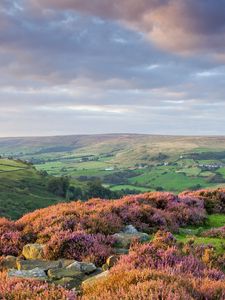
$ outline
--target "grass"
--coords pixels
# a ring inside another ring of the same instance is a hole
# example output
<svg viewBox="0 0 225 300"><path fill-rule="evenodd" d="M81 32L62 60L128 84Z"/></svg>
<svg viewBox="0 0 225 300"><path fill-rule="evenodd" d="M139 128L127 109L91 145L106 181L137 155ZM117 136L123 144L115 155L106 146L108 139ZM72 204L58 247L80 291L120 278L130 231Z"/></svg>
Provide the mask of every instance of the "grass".
<svg viewBox="0 0 225 300"><path fill-rule="evenodd" d="M223 253L225 249L225 240L221 238L203 237L202 234L205 231L210 229L215 228L221 227L225 225L225 215L223 214L213 214L208 216L206 222L203 226L199 227L193 226L194 227L182 228L180 229L179 234L176 235L177 240L186 243L191 239L194 238L195 243L198 244L204 244L208 245L209 244L215 247L216 251L219 253Z"/></svg>
<svg viewBox="0 0 225 300"><path fill-rule="evenodd" d="M126 189L131 190L135 190L139 192L144 192L151 191L151 189L150 188L146 188L138 186L130 185L116 185L112 187L111 190L114 191L118 191Z"/></svg>
<svg viewBox="0 0 225 300"><path fill-rule="evenodd" d="M215 248L217 253L220 254L224 253L224 250L225 244L223 239L217 238L204 237L190 236L180 234L175 236L179 242L187 243L190 239L194 238L194 243L200 245L202 244L207 245L211 245Z"/></svg>
<svg viewBox="0 0 225 300"><path fill-rule="evenodd" d="M35 209L45 207L56 203L63 200L55 196L47 191L47 183L50 177L44 177L39 174L36 169L32 167L22 163L18 164L15 163L15 167L9 167L7 164L4 171L0 172L0 217L4 216L9 218L16 219L26 213ZM4 166L5 161L0 160L1 167ZM17 165L21 168L17 169L16 165Z"/></svg>
<svg viewBox="0 0 225 300"><path fill-rule="evenodd" d="M158 187L163 187L164 190L178 192L188 189L190 189L198 185L202 186L200 187L205 187L209 185L210 184L207 184L203 178L197 177L190 177L183 173L178 173L174 167L167 167L163 167L153 168L149 171L147 171L141 175L134 177L130 179L129 180L130 183L136 185L143 185L146 187L148 186L154 189Z"/></svg>

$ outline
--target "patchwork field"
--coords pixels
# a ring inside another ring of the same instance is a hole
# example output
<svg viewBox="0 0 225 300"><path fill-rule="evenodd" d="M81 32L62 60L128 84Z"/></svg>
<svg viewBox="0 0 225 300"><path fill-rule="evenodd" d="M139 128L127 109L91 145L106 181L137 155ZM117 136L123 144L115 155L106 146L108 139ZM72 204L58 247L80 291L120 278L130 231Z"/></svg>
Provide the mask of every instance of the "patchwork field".
<svg viewBox="0 0 225 300"><path fill-rule="evenodd" d="M113 135L69 136L56 137L0 139L0 154L6 157L11 156L32 162L38 170L45 170L48 174L56 176L66 175L74 179L82 182L98 178L113 191L118 190L124 190L132 192L158 190L165 190L177 193L185 189L196 189L210 187L225 186L225 137L187 137L165 136L137 135L127 134ZM7 166L1 166L0 172L6 170L11 171Z"/></svg>

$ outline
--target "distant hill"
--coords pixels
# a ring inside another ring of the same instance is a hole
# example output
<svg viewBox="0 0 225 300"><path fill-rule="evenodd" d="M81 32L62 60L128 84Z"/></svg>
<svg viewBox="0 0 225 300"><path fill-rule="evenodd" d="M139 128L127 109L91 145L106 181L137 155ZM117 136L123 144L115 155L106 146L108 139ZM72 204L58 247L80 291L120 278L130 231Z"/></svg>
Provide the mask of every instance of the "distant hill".
<svg viewBox="0 0 225 300"><path fill-rule="evenodd" d="M96 178L100 178L104 185L114 191L137 191L142 192L156 190L166 190L177 193L186 189L195 189L219 186L225 186L225 137L177 136L167 136L136 134L102 134L98 135L84 135L41 137L11 138L0 138L0 154L6 157L10 156L24 160L31 161L38 170L46 170L48 174L56 176L67 175L81 182Z"/></svg>
<svg viewBox="0 0 225 300"><path fill-rule="evenodd" d="M4 216L10 218L16 219L23 215L23 214L34 210L34 209L46 207L50 205L55 204L63 200L62 198L57 197L51 193L47 192L47 182L52 177L48 176L44 176L39 172L31 165L18 161L6 159L0 159L0 217Z"/></svg>

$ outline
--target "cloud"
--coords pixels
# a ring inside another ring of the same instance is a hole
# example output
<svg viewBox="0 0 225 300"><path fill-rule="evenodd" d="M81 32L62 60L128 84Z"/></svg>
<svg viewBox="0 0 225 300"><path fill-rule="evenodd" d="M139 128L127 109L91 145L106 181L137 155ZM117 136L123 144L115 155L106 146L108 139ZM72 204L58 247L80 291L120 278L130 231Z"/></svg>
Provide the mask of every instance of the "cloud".
<svg viewBox="0 0 225 300"><path fill-rule="evenodd" d="M225 51L225 0L184 0L125 0L104 0L63 0L33 0L33 9L41 11L44 9L65 10L70 10L79 11L86 14L96 15L102 18L117 20L135 30L143 32L150 40L160 47L176 53L187 54L200 51L219 53Z"/></svg>
<svg viewBox="0 0 225 300"><path fill-rule="evenodd" d="M38 0L1 0L0 8L0 135L36 135L113 132L132 132L184 134L189 133L224 133L225 91L224 79L225 69L223 29L224 2L219 0L213 4L212 0L198 1L190 0L180 1L176 0L152 1L141 0L89 1L66 0L62 1Z"/></svg>

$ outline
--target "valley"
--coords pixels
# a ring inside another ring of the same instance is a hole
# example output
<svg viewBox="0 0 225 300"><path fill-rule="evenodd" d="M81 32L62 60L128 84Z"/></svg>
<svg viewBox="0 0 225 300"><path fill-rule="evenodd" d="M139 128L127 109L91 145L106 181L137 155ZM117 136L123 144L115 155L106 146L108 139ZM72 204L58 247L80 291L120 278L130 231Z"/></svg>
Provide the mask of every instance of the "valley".
<svg viewBox="0 0 225 300"><path fill-rule="evenodd" d="M80 183L99 178L104 186L114 191L123 191L129 193L134 193L146 191L163 190L178 193L186 189L192 190L209 187L219 187L225 185L225 138L221 137L198 137L164 136L129 134L111 134L107 135L95 135L30 138L18 138L0 139L0 154L4 157L12 156L33 163L37 170L45 171L49 174L55 176L69 176Z"/></svg>

